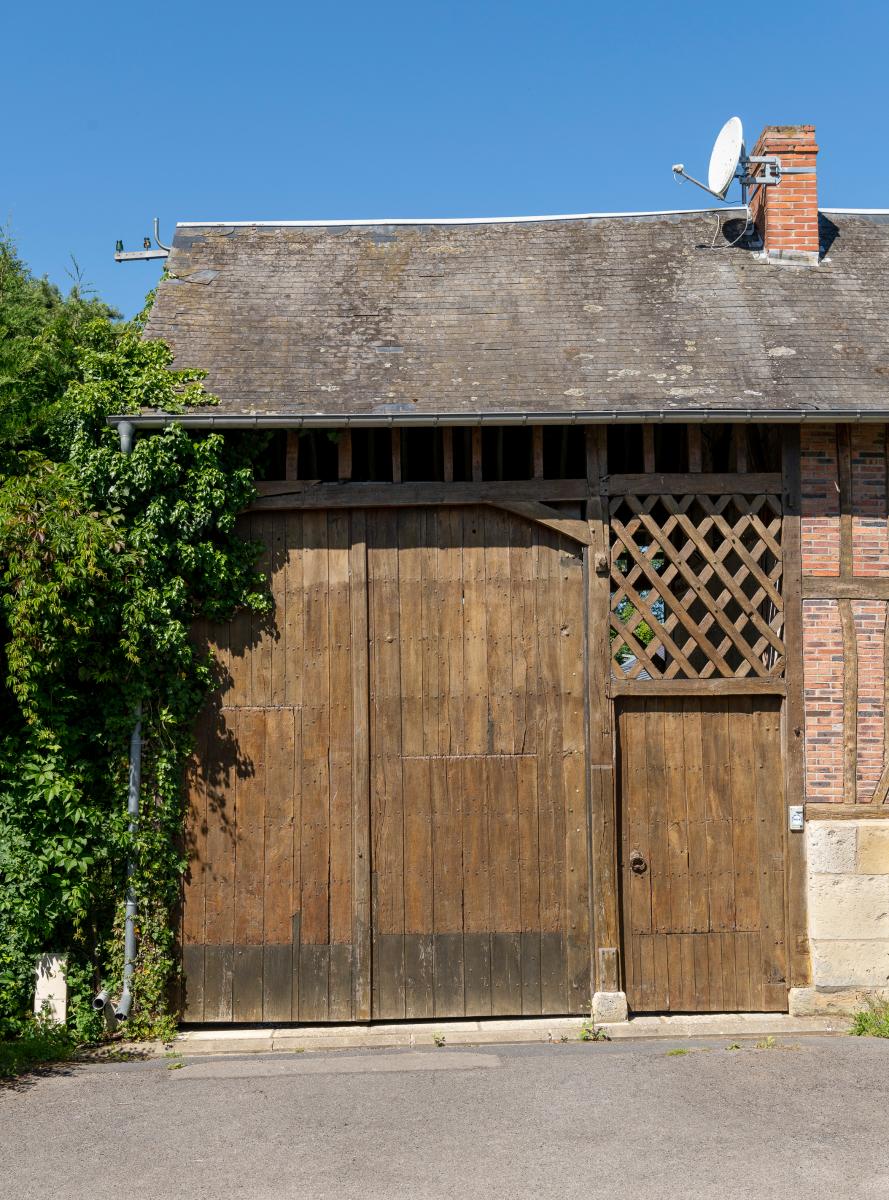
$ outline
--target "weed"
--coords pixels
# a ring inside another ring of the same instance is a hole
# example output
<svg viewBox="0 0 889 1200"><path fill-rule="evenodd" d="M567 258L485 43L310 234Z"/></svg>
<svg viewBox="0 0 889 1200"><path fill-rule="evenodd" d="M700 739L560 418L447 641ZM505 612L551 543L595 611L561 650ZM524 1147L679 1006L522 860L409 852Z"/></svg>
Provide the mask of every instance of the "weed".
<svg viewBox="0 0 889 1200"><path fill-rule="evenodd" d="M775 1037L770 1035L755 1043L755 1048L761 1050L769 1050L778 1048L778 1043Z"/></svg>
<svg viewBox="0 0 889 1200"><path fill-rule="evenodd" d="M855 1013L853 1017L850 1033L856 1036L863 1036L889 1038L889 1000L870 1000L865 1008Z"/></svg>
<svg viewBox="0 0 889 1200"><path fill-rule="evenodd" d="M446 1039L444 1035L440 1033L433 1034L433 1039L434 1043L437 1047L441 1047L445 1046Z"/></svg>
<svg viewBox="0 0 889 1200"><path fill-rule="evenodd" d="M741 1050L740 1043L734 1042L727 1046L727 1050L732 1051L737 1051Z"/></svg>
<svg viewBox="0 0 889 1200"><path fill-rule="evenodd" d="M0 1040L0 1077L14 1077L32 1067L55 1061L65 1061L72 1057L75 1047L74 1039L67 1028L36 1017L26 1024L18 1036L9 1040Z"/></svg>
<svg viewBox="0 0 889 1200"><path fill-rule="evenodd" d="M610 1041L610 1035L602 1028L596 1025L591 1018L584 1021L581 1026L580 1035L580 1040L587 1042L599 1042Z"/></svg>
<svg viewBox="0 0 889 1200"><path fill-rule="evenodd" d="M181 1061L175 1061L167 1063L167 1070L176 1070L184 1068L184 1063Z"/></svg>
<svg viewBox="0 0 889 1200"><path fill-rule="evenodd" d="M667 1051L667 1056L673 1057L690 1055L690 1050L686 1048L675 1048Z"/></svg>

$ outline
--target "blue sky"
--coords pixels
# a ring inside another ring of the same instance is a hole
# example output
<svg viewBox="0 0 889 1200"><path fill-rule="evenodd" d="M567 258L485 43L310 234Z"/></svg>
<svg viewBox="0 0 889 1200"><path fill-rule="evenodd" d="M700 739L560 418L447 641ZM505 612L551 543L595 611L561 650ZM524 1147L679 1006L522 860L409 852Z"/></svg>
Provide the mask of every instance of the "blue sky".
<svg viewBox="0 0 889 1200"><path fill-rule="evenodd" d="M6 47L0 85L4 129L0 176L0 215L32 269L67 287L71 254L92 287L130 316L159 275L156 265L113 263L115 239L137 249L155 214L168 237L176 220L498 215L700 207L707 195L672 181L670 163L682 160L693 174L705 174L711 140L728 115L740 114L750 142L764 123L815 123L821 148L818 195L823 206L889 207L889 87L885 62L889 15L885 3L776 3L754 8L705 3L485 2L340 4L259 3L41 4L11 0L2 25Z"/></svg>

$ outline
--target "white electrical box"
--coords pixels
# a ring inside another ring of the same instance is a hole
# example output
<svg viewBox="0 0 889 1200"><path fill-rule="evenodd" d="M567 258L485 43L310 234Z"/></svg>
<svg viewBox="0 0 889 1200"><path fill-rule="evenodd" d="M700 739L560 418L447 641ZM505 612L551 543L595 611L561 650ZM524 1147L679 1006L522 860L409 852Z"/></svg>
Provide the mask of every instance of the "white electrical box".
<svg viewBox="0 0 889 1200"><path fill-rule="evenodd" d="M789 821L789 829L792 831L802 831L804 827L804 809L802 805L797 805L788 807Z"/></svg>

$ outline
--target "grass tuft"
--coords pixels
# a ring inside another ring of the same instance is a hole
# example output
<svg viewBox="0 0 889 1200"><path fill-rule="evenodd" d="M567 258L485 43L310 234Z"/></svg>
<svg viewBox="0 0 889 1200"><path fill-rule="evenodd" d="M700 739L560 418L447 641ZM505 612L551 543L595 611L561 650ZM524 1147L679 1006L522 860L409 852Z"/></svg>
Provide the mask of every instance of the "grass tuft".
<svg viewBox="0 0 889 1200"><path fill-rule="evenodd" d="M36 1018L26 1026L18 1036L8 1040L0 1040L0 1078L14 1078L31 1068L52 1062L65 1061L73 1056L76 1046L74 1038L67 1028Z"/></svg>
<svg viewBox="0 0 889 1200"><path fill-rule="evenodd" d="M856 1036L863 1036L889 1038L889 1000L869 1001L865 1008L855 1013L853 1017L850 1033Z"/></svg>

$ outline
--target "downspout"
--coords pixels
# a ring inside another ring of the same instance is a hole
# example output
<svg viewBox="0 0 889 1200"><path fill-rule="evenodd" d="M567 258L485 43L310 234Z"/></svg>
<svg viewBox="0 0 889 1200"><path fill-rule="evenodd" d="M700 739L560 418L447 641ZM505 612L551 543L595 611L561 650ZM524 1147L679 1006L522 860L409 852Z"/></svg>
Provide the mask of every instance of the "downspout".
<svg viewBox="0 0 889 1200"><path fill-rule="evenodd" d="M125 915L125 936L123 982L123 989L114 1014L118 1021L125 1021L129 1014L133 1000L131 987L136 957L136 945L135 922L137 909L135 888L132 881L135 867L131 857L127 865L127 885ZM135 721L130 740L128 801L129 833L134 834L138 828L139 800L141 781L141 700L135 708ZM131 422L122 422L118 427L121 453L128 455L132 450L135 427Z"/></svg>

